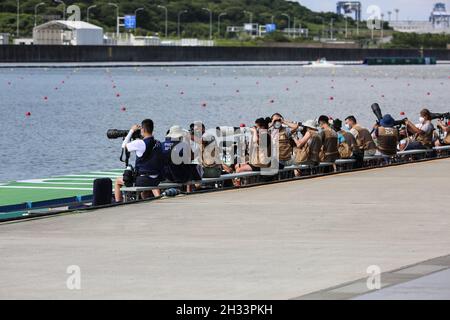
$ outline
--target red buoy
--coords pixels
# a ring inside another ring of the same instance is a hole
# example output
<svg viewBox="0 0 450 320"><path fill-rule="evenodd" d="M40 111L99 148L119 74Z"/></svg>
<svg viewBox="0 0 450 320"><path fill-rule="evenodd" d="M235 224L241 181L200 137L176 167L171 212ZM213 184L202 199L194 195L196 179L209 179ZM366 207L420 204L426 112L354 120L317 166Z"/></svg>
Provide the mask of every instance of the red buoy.
<svg viewBox="0 0 450 320"><path fill-rule="evenodd" d="M401 111L403 112L400 112L400 115L403 116L405 115L405 112Z"/></svg>
<svg viewBox="0 0 450 320"><path fill-rule="evenodd" d="M120 97L120 94L118 93L117 92L116 97Z"/></svg>
<svg viewBox="0 0 450 320"><path fill-rule="evenodd" d="M270 100L270 103L274 103L275 102L272 98L272 100Z"/></svg>
<svg viewBox="0 0 450 320"><path fill-rule="evenodd" d="M126 107L122 106L124 107L121 107L121 111L125 112L127 110Z"/></svg>
<svg viewBox="0 0 450 320"><path fill-rule="evenodd" d="M31 112L26 112L26 114L24 114L28 117L31 116Z"/></svg>
<svg viewBox="0 0 450 320"><path fill-rule="evenodd" d="M330 101L333 101L334 99L334 97L330 97Z"/></svg>
<svg viewBox="0 0 450 320"><path fill-rule="evenodd" d="M44 100L48 100L48 97L46 96L45 95Z"/></svg>
<svg viewBox="0 0 450 320"><path fill-rule="evenodd" d="M202 103L202 107L206 107L208 105L205 103L206 102Z"/></svg>

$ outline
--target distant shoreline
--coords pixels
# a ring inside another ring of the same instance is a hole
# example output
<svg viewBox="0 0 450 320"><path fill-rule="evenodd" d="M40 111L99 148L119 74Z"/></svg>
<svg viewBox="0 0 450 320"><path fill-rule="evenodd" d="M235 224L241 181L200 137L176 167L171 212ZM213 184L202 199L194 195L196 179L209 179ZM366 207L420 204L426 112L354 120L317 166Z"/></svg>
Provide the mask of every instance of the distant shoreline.
<svg viewBox="0 0 450 320"><path fill-rule="evenodd" d="M124 68L137 67L141 68L154 67L162 67L166 68L171 67L255 67L284 66L291 67L308 65L310 61L270 61L266 62L256 61L252 62L246 61L235 61L231 62L93 62L71 63L64 62L38 63L19 63L15 62L7 63L0 63L0 69L23 68ZM360 61L329 61L329 62L340 65L351 66L366 66ZM448 61L438 61L437 65L450 65L450 60ZM409 65L417 67L421 65Z"/></svg>
<svg viewBox="0 0 450 320"><path fill-rule="evenodd" d="M291 48L269 47L175 47L153 46L67 46L45 45L26 45L20 46L0 45L0 64L9 66L14 65L21 66L25 63L29 66L42 65L51 67L55 65L62 66L66 65L87 67L94 66L168 66L240 65L301 65L318 59L325 58L329 61L350 64L362 63L366 58L406 58L431 57L439 61L450 61L450 50L444 49L440 50L396 49L353 49L331 48Z"/></svg>

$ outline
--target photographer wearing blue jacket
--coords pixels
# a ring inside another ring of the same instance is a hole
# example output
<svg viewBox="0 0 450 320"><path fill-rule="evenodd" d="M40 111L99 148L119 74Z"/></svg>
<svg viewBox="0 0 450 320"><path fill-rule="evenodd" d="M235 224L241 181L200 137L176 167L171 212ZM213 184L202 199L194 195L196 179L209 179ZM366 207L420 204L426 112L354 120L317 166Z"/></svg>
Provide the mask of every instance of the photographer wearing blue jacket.
<svg viewBox="0 0 450 320"><path fill-rule="evenodd" d="M133 126L124 140L122 146L123 149L128 152L136 152L136 160L135 164L136 176L135 187L151 187L158 186L163 179L162 174L163 163L162 158L162 147L160 142L153 137L154 122L150 119L145 119L140 125L133 125ZM122 202L123 200L122 194L120 189L125 184L123 178L117 178L115 185L115 198L116 202ZM156 189L151 191L155 197L160 196L160 189ZM138 130L142 138L131 141ZM142 193L142 198L147 198L151 195L147 192Z"/></svg>

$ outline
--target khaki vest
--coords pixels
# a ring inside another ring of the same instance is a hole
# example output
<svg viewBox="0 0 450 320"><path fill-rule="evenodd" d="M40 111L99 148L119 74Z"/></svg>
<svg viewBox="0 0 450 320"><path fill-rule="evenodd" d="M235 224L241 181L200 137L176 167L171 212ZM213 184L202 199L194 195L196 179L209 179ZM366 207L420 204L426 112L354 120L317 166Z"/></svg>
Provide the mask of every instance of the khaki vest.
<svg viewBox="0 0 450 320"><path fill-rule="evenodd" d="M450 145L450 133L447 133L444 139L444 144L446 145Z"/></svg>
<svg viewBox="0 0 450 320"><path fill-rule="evenodd" d="M357 150L358 148L357 142L354 136L350 132L343 130L340 131L340 132L343 136L345 138L345 142L349 145L352 151Z"/></svg>
<svg viewBox="0 0 450 320"><path fill-rule="evenodd" d="M317 132L310 132L311 137L306 145L302 149L295 147L295 163L298 164L308 163L309 164L318 165L320 162L320 153L322 146L322 140Z"/></svg>
<svg viewBox="0 0 450 320"><path fill-rule="evenodd" d="M216 143L213 143L212 147L211 145L204 147L202 145L201 154L201 165L206 168L210 168L218 166L221 166L220 150Z"/></svg>
<svg viewBox="0 0 450 320"><path fill-rule="evenodd" d="M378 129L378 136L377 140L378 144L378 150L382 153L386 155L392 156L397 154L398 135L398 131L394 128L380 127Z"/></svg>
<svg viewBox="0 0 450 320"><path fill-rule="evenodd" d="M252 140L250 151L250 165L261 168L266 168L270 167L271 163L271 137L268 131L260 134L258 143Z"/></svg>
<svg viewBox="0 0 450 320"><path fill-rule="evenodd" d="M285 128L281 128L279 131L279 142L278 140L279 146L279 160L282 161L288 161L292 159L293 149L290 137L289 137Z"/></svg>
<svg viewBox="0 0 450 320"><path fill-rule="evenodd" d="M431 148L433 145L433 131L434 133L433 129L430 133L426 134L417 134L416 138L415 140L419 142L424 146L428 148Z"/></svg>
<svg viewBox="0 0 450 320"><path fill-rule="evenodd" d="M368 150L372 150L376 149L376 146L368 129L364 128L359 125L356 125L352 128L355 129L358 133L357 144L360 149L365 151Z"/></svg>
<svg viewBox="0 0 450 320"><path fill-rule="evenodd" d="M333 130L329 128L326 128L322 133L322 148L321 161L328 162L333 162L339 158L338 143L338 137L337 133Z"/></svg>

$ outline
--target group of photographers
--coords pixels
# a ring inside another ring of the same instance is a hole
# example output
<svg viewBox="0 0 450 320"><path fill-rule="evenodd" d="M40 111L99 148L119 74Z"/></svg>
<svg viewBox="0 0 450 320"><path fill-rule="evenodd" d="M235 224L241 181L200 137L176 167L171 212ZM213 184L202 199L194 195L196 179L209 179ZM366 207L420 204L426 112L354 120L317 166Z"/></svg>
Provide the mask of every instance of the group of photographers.
<svg viewBox="0 0 450 320"><path fill-rule="evenodd" d="M407 119L396 121L388 114L381 117L372 130L362 127L354 116L345 117L345 130L341 120L322 115L317 120L309 120L304 123L298 123L286 120L281 114L275 113L269 118L260 118L255 121L255 125L248 130L249 134L245 141L243 156L228 166L223 161L223 151L219 145L216 129L207 131L201 122L192 123L188 131L174 125L166 134L164 142L157 141L153 135L154 124L152 120L146 119L140 125L134 125L124 139L122 146L126 152L136 152L134 177L135 187L156 187L163 181L182 183L193 182L194 186L188 186L187 192L191 192L195 186L195 181L199 181L203 178L216 178L225 173L240 173L250 171L261 171L269 168L280 169L292 165L304 165L315 166L322 162L333 163L339 159L356 159L355 168L363 166L364 158L379 154L390 157L396 155L398 151L428 149L437 146L450 145L450 125L440 119L436 122L441 135L436 135L435 129L432 123L433 116L427 108L420 111L419 123L415 124ZM116 202L122 202L121 187L126 184L123 178L117 178L115 185L115 194ZM144 192L141 197L160 196L160 190L155 188L150 192ZM142 139L134 138L139 130ZM300 175L301 171L296 171L296 175Z"/></svg>

